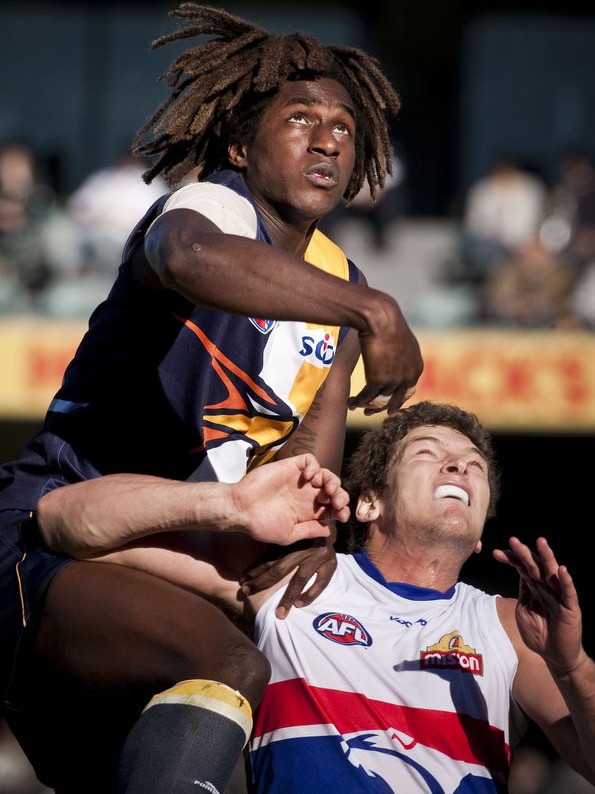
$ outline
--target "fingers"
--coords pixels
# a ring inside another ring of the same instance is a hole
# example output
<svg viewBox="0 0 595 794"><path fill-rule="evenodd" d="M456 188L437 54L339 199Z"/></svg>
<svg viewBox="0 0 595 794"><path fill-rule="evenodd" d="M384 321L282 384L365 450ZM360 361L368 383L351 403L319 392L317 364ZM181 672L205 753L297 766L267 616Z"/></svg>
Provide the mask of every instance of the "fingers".
<svg viewBox="0 0 595 794"><path fill-rule="evenodd" d="M416 392L416 386L407 386L405 384L392 388L387 386L380 388L368 385L357 395L349 399L348 406L350 410L357 408L363 408L365 415L369 416L387 410L389 414L393 413L399 409L406 401L411 399Z"/></svg>
<svg viewBox="0 0 595 794"><path fill-rule="evenodd" d="M307 590L304 590L299 598L294 601L296 607L306 606L313 602L324 590L333 573L337 563L334 560L326 565L319 568L315 579Z"/></svg>
<svg viewBox="0 0 595 794"><path fill-rule="evenodd" d="M239 579L240 589L244 595L249 596L267 589L271 587L284 578L289 572L295 568L295 563L290 559L291 555L286 556L288 557L266 562L242 575Z"/></svg>
<svg viewBox="0 0 595 794"><path fill-rule="evenodd" d="M344 522L348 520L350 514L349 507L349 493L342 487L340 477L336 474L328 469L318 467L317 471L313 471L309 481L311 486L319 490L316 501L325 508L324 516L320 514L316 517L321 520L331 520L335 519Z"/></svg>
<svg viewBox="0 0 595 794"><path fill-rule="evenodd" d="M505 562L516 568L526 568L534 571L538 571L536 556L527 545L523 543L516 537L511 537L509 540L510 548L505 550L494 550L493 556L501 562Z"/></svg>
<svg viewBox="0 0 595 794"><path fill-rule="evenodd" d="M310 577L305 575L298 570L294 575L288 584L275 610L275 615L280 619L284 619L294 605L299 607L304 605L302 592Z"/></svg>
<svg viewBox="0 0 595 794"><path fill-rule="evenodd" d="M285 591L281 597L275 611L276 618L282 619L286 617L292 606L299 608L310 604L324 589L330 580L336 567L336 558L316 567L307 564L297 570L289 582ZM312 577L313 573L317 574L308 589L304 589Z"/></svg>
<svg viewBox="0 0 595 794"><path fill-rule="evenodd" d="M536 551L532 551L530 547L515 537L509 538L510 548L506 550L497 549L493 551L494 558L501 562L507 563L517 569L518 573L527 580L540 581L548 583L553 583L558 580L561 568L550 545L544 537L536 538Z"/></svg>
<svg viewBox="0 0 595 794"><path fill-rule="evenodd" d="M277 545L284 546L290 546L297 542L302 541L313 540L317 538L328 538L331 534L331 530L329 525L326 521L317 519L299 522L294 525L294 530L292 534L282 541Z"/></svg>
<svg viewBox="0 0 595 794"><path fill-rule="evenodd" d="M351 513L349 505L345 505L339 508L334 506L333 517L334 519L342 523L346 523L349 519Z"/></svg>
<svg viewBox="0 0 595 794"><path fill-rule="evenodd" d="M379 393L373 400L369 402L367 407L382 410L386 408L392 397L392 394L387 394Z"/></svg>
<svg viewBox="0 0 595 794"><path fill-rule="evenodd" d="M284 459L287 466L293 461L300 471L300 474L304 481L311 482L319 475L321 468L320 464L315 456L310 453L304 453L295 457Z"/></svg>
<svg viewBox="0 0 595 794"><path fill-rule="evenodd" d="M338 520L345 523L349 518L350 512L349 503L350 499L349 494L341 485L340 477L333 475L325 485L323 496L329 501L326 505L324 499L319 498L319 500L326 508L326 520ZM316 516L320 519L323 516Z"/></svg>

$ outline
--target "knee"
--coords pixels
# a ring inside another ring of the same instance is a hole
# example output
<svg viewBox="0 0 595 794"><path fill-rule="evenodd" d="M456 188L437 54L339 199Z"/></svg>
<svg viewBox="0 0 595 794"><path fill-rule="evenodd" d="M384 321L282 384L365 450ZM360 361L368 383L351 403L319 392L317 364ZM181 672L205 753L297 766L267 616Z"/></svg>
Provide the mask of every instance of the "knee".
<svg viewBox="0 0 595 794"><path fill-rule="evenodd" d="M225 654L216 679L221 682L240 692L243 696L247 698L252 708L256 708L260 702L270 678L271 672L269 661L254 644L234 648L233 652Z"/></svg>

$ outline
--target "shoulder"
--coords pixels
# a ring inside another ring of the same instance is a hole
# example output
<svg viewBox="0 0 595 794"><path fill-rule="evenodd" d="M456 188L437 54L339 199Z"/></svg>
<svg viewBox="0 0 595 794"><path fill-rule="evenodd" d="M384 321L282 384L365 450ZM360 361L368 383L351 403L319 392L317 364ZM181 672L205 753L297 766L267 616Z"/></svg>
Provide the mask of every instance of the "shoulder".
<svg viewBox="0 0 595 794"><path fill-rule="evenodd" d="M325 271L355 283L366 283L364 275L346 255L342 248L317 228L312 236L305 253L306 261Z"/></svg>
<svg viewBox="0 0 595 794"><path fill-rule="evenodd" d="M186 208L194 210L207 217L226 233L255 238L257 231L257 216L254 208L249 200L231 188L227 186L210 182L196 182L180 187L171 194L164 205L163 212L181 208Z"/></svg>
<svg viewBox="0 0 595 794"><path fill-rule="evenodd" d="M521 641L516 619L516 607L518 602L516 598L506 597L497 597L496 602L497 614L506 633L517 650Z"/></svg>

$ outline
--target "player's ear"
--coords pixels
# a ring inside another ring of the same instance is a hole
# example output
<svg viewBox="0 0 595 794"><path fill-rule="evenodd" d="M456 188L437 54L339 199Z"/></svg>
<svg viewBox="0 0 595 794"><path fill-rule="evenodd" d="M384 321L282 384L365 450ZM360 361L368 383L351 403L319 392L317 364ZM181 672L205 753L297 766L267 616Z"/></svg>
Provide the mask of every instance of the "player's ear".
<svg viewBox="0 0 595 794"><path fill-rule="evenodd" d="M379 512L379 499L373 494L359 496L355 510L355 515L357 520L363 523L367 523L378 518Z"/></svg>
<svg viewBox="0 0 595 794"><path fill-rule="evenodd" d="M247 163L247 154L246 147L242 144L236 142L234 143L230 143L228 147L228 158L231 165L238 169L244 169Z"/></svg>

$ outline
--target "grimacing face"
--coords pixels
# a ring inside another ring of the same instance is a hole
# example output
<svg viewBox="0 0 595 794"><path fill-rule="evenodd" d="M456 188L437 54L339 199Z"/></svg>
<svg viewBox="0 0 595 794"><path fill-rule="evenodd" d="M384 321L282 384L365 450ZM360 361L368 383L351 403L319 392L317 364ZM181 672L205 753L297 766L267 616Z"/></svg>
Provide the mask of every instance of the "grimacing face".
<svg viewBox="0 0 595 794"><path fill-rule="evenodd" d="M400 532L415 532L418 537L441 539L448 537L463 544L471 553L480 541L487 514L490 497L487 461L467 437L452 428L444 426L421 426L413 429L399 442L398 451L387 471L387 487L379 501L377 521L388 535L394 526ZM371 520L369 516L360 520Z"/></svg>

